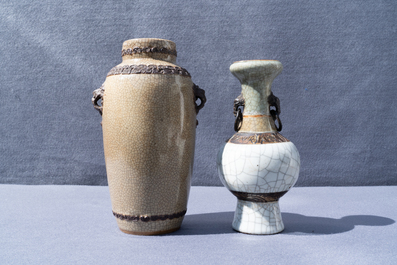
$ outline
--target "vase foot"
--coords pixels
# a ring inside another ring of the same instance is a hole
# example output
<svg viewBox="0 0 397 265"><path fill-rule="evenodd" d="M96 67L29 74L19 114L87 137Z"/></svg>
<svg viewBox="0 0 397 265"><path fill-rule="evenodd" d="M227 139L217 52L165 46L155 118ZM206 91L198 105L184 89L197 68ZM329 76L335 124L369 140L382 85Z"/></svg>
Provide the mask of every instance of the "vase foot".
<svg viewBox="0 0 397 265"><path fill-rule="evenodd" d="M157 235L170 233L178 230L181 226L186 210L183 210L178 216L180 217L176 217L171 216L172 219L160 220L153 220L151 219L146 221L141 219L133 221L127 219L127 218L136 217L130 215L116 214L116 220L119 228L122 232L130 234L139 235ZM153 215L152 218L157 216Z"/></svg>
<svg viewBox="0 0 397 265"><path fill-rule="evenodd" d="M139 235L159 235L171 233L176 231L180 229L180 227L175 228L171 229L168 230L152 232L139 232L124 230L120 228L119 229L123 232L128 234Z"/></svg>
<svg viewBox="0 0 397 265"><path fill-rule="evenodd" d="M238 200L238 202L233 221L232 225L235 230L243 233L254 234L269 234L267 235L279 233L284 230L284 225L282 219L278 201L274 202L261 203Z"/></svg>

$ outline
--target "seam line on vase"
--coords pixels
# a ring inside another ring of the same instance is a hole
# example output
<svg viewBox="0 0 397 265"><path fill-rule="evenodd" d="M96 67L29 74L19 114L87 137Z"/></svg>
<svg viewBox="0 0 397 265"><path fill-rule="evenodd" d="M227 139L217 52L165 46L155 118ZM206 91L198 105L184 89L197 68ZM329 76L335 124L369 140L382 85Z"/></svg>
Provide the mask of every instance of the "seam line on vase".
<svg viewBox="0 0 397 265"><path fill-rule="evenodd" d="M119 219L122 220L132 221L136 222L140 221L144 222L155 221L163 221L168 219L171 220L177 218L183 217L186 214L187 210L185 210L180 212L171 214L161 215L151 215L153 216L145 215L126 215L117 213L113 211L112 211L114 216Z"/></svg>

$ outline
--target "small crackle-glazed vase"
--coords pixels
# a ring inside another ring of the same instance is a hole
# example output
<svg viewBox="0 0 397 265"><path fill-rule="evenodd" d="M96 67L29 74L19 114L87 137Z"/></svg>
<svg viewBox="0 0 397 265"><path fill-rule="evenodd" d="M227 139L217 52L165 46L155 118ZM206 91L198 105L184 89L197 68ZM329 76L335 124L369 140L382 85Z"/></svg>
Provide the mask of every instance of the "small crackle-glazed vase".
<svg viewBox="0 0 397 265"><path fill-rule="evenodd" d="M140 235L151 235L169 233L179 229L186 212L193 164L195 144L196 116L205 103L205 92L192 82L189 72L175 64L177 55L175 43L169 40L149 38L125 40L122 49L122 63L111 69L101 87L93 92L92 102L102 116L103 142L107 175L113 213L122 232ZM200 98L200 105L195 104Z"/></svg>
<svg viewBox="0 0 397 265"><path fill-rule="evenodd" d="M236 133L223 145L218 154L217 159L218 172L223 185L227 188L237 197L238 201L232 225L234 229L240 232L251 234L274 234L283 231L284 227L278 201L297 181L300 167L300 157L296 146L278 132L283 128L279 118L280 108L279 100L271 91L271 85L274 79L282 70L282 64L275 60L247 60L233 63L230 67L232 74L239 79L242 89L242 94L235 100L234 113L236 117L235 126Z"/></svg>

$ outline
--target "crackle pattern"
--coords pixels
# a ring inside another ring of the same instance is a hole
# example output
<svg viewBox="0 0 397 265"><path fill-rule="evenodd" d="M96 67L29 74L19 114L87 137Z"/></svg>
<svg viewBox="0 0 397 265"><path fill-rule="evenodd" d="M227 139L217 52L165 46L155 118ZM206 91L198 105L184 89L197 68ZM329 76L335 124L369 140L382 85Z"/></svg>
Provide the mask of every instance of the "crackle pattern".
<svg viewBox="0 0 397 265"><path fill-rule="evenodd" d="M217 162L219 175L222 182L225 186L231 190L242 192L255 193L264 193L279 192L288 190L294 185L298 178L300 165L300 159L299 154L295 146L292 142L285 142L281 143L253 145L226 143L218 154Z"/></svg>
<svg viewBox="0 0 397 265"><path fill-rule="evenodd" d="M123 74L108 76L104 84L103 107L103 119L102 124L106 167L113 212L121 216L162 216L166 214L180 213L186 210L193 164L195 141L196 115L192 79L188 76L173 74ZM158 234L177 229L181 225L182 217L153 222L136 222L125 219L116 218L119 228L123 231L135 234ZM172 63L172 58L160 60L154 56L158 53L147 53L148 58L132 58L128 55L124 56L119 68L128 65L159 65L173 67L180 67ZM122 47L137 44L138 40L130 40ZM142 46L150 47L150 39L144 39ZM155 38L154 44L160 42ZM167 47L164 41L159 41Z"/></svg>
<svg viewBox="0 0 397 265"><path fill-rule="evenodd" d="M254 234L273 234L278 233L284 230L284 227L278 202L261 203L257 203L239 200L238 202L233 221L232 225L235 230L245 233Z"/></svg>
<svg viewBox="0 0 397 265"><path fill-rule="evenodd" d="M262 104L262 102L267 101L268 93L267 89L263 91L262 90L258 90L256 89L257 87L261 88L266 86L262 80L259 80L255 82L251 82L248 84L242 84L242 94L245 100L245 106L243 114L246 115L270 115L269 109L267 105L266 104Z"/></svg>

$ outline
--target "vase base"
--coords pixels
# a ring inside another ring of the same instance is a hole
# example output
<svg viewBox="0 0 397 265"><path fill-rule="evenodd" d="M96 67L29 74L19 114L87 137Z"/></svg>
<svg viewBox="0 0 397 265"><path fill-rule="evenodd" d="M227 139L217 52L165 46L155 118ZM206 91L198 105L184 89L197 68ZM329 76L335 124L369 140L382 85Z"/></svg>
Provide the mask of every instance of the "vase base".
<svg viewBox="0 0 397 265"><path fill-rule="evenodd" d="M274 233L251 233L240 231L236 229L233 227L232 227L234 231L244 234L251 235L273 235L281 233L285 230L284 229Z"/></svg>
<svg viewBox="0 0 397 265"><path fill-rule="evenodd" d="M238 200L237 208L236 209L232 226L234 230L244 233L248 234L267 235L281 233L284 229L284 225L282 219L278 201L274 202L261 203Z"/></svg>
<svg viewBox="0 0 397 265"><path fill-rule="evenodd" d="M127 234L138 235L158 235L171 233L176 231L180 229L180 227L176 227L178 228L175 228L167 230L152 232L146 232L134 231L130 231L124 230L120 228L121 231Z"/></svg>
<svg viewBox="0 0 397 265"><path fill-rule="evenodd" d="M169 233L173 232L177 230L181 227L184 217L182 217L165 220L149 221L146 222L142 221L135 221L123 220L116 218L117 223L120 230L126 233L137 235L157 235Z"/></svg>

